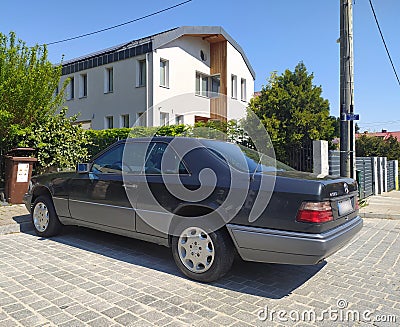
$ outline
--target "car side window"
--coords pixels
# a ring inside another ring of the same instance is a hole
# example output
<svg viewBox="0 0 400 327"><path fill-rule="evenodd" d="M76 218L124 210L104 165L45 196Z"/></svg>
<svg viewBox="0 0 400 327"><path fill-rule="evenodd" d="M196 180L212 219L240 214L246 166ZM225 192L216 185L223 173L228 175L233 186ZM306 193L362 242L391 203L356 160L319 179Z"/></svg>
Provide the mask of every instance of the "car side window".
<svg viewBox="0 0 400 327"><path fill-rule="evenodd" d="M93 172L111 174L121 174L123 165L122 160L124 146L125 145L121 144L111 149L102 155L93 162L92 169Z"/></svg>
<svg viewBox="0 0 400 327"><path fill-rule="evenodd" d="M125 146L125 150L123 156L123 172L130 174L143 174L143 169L146 157L149 151L147 150L152 147L146 142L127 142Z"/></svg>
<svg viewBox="0 0 400 327"><path fill-rule="evenodd" d="M174 150L167 143L159 142L155 142L149 145L147 158L145 164L145 170L144 168L146 174L188 174L188 170L187 170L185 165Z"/></svg>

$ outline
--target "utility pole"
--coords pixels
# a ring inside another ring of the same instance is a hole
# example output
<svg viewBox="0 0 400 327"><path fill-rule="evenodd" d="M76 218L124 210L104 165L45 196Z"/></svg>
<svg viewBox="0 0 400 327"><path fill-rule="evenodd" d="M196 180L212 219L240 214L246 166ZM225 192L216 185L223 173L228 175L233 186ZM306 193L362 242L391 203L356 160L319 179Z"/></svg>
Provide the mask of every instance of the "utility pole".
<svg viewBox="0 0 400 327"><path fill-rule="evenodd" d="M340 0L340 175L344 177L349 177L356 178L355 173L355 135L354 120L348 120L348 114L354 114L354 68L353 45L353 33L352 10L352 0Z"/></svg>

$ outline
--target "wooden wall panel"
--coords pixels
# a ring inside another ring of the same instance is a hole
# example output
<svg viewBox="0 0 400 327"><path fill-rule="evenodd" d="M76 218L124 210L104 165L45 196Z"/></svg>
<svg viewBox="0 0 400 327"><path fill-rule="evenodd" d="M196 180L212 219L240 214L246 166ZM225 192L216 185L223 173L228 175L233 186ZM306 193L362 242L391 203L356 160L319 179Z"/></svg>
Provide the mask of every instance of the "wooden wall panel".
<svg viewBox="0 0 400 327"><path fill-rule="evenodd" d="M220 92L223 96L216 98L211 98L210 111L210 115L211 119L217 119L223 121L227 121L227 79L227 40L214 43L210 43L210 75L220 74Z"/></svg>

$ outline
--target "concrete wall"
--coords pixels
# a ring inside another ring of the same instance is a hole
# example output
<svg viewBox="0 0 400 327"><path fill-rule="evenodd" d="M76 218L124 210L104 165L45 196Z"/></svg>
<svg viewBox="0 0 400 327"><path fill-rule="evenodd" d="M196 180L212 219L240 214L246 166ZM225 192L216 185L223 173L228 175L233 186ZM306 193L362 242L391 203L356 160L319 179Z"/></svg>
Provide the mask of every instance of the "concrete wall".
<svg viewBox="0 0 400 327"><path fill-rule="evenodd" d="M313 172L319 175L321 175L325 176L329 174L329 150L328 141L320 140L314 140L313 143Z"/></svg>

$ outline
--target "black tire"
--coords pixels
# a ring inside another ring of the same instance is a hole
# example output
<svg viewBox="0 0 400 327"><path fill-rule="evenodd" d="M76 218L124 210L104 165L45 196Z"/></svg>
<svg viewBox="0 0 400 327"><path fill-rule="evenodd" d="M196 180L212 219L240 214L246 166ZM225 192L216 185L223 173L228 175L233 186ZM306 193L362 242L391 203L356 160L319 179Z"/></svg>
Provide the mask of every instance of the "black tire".
<svg viewBox="0 0 400 327"><path fill-rule="evenodd" d="M172 240L171 244L173 257L176 264L183 274L194 280L207 283L215 281L219 279L227 273L231 268L234 260L235 254L234 246L230 237L226 230L222 229L215 231L205 231L212 243L214 252L213 261L205 272L194 272L191 270L184 264L179 252L181 247L180 238L185 231L190 228L199 228L197 227L181 227L180 232L177 229L175 234L180 236L172 236Z"/></svg>
<svg viewBox="0 0 400 327"><path fill-rule="evenodd" d="M55 236L61 232L62 226L61 222L60 222L54 207L54 204L49 196L40 196L36 198L32 207L31 215L34 228L35 232L38 236L45 237L50 237ZM49 215L45 215L46 209L48 214ZM47 217L48 216L48 223L46 224ZM41 222L40 218L44 218Z"/></svg>

